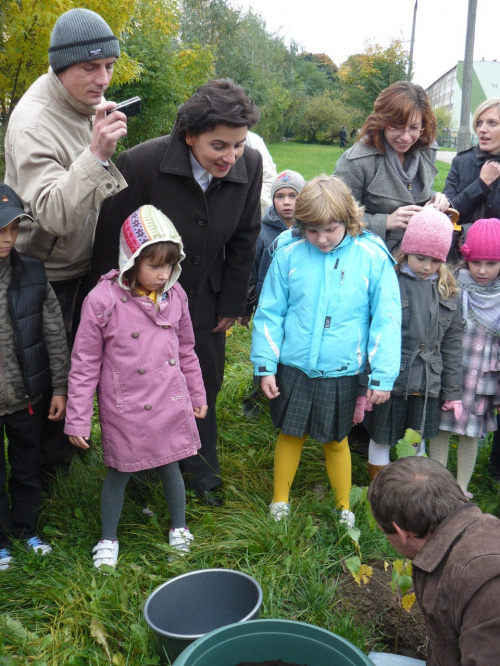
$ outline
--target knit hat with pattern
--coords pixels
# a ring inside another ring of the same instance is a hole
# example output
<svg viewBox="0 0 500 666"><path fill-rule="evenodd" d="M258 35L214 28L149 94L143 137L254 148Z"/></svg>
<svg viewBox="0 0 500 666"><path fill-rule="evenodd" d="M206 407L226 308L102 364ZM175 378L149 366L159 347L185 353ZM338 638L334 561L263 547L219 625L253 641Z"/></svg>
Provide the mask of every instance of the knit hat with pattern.
<svg viewBox="0 0 500 666"><path fill-rule="evenodd" d="M120 234L119 259L120 275L118 281L123 288L129 289L123 280L123 276L126 271L133 267L136 259L144 248L155 243L163 241L171 241L179 246L182 261L185 257L181 238L171 221L158 209L150 205L144 205L129 216L122 226ZM164 292L173 286L180 276L181 269L178 263L172 271L170 278L164 288Z"/></svg>
<svg viewBox="0 0 500 666"><path fill-rule="evenodd" d="M114 57L118 58L120 54L120 48L118 40L109 26L100 15L90 10L81 8L74 8L61 15L56 22L51 34L49 50L48 51L49 63L53 70L57 73L74 64L103 58Z"/></svg>
<svg viewBox="0 0 500 666"><path fill-rule="evenodd" d="M402 240L401 247L401 251L405 254L417 254L432 257L440 261L445 262L451 245L453 232L453 225L447 215L439 211L433 205L427 205L410 219Z"/></svg>
<svg viewBox="0 0 500 666"><path fill-rule="evenodd" d="M481 260L500 261L500 220L496 218L490 218L488 219L480 219L473 223L467 233L465 242L461 248L461 252L466 261L477 261Z"/></svg>
<svg viewBox="0 0 500 666"><path fill-rule="evenodd" d="M304 178L297 172L290 170L285 170L278 175L271 185L271 197L274 202L274 195L279 189L286 188L290 188L294 190L298 193L302 190L305 184Z"/></svg>

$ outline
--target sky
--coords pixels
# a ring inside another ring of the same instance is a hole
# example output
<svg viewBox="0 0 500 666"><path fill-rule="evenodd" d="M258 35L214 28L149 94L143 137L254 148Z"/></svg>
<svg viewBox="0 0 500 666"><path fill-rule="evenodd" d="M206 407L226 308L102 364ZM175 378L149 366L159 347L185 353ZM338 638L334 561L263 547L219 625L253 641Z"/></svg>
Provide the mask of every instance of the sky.
<svg viewBox="0 0 500 666"><path fill-rule="evenodd" d="M367 42L387 47L392 39L401 39L409 52L415 0L309 0L230 0L230 4L246 11L250 7L264 19L268 32L275 32L284 38L287 46L292 38L305 51L316 53L326 53L338 67L351 55L362 52ZM413 82L426 88L464 58L468 7L468 0L418 0L414 52L414 71ZM498 35L500 20L500 0L477 0L474 60L500 60L500 40Z"/></svg>

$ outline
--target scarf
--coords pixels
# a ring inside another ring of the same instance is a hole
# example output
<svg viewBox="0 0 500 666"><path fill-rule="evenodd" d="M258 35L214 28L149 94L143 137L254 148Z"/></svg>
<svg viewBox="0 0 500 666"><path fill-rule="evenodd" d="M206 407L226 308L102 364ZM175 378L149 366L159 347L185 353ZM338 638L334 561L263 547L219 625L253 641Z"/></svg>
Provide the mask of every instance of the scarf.
<svg viewBox="0 0 500 666"><path fill-rule="evenodd" d="M384 139L384 143L386 151L386 156L391 166L394 170L399 178L406 188L411 194L414 200L416 199L422 190L422 185L420 177L418 175L418 171L420 163L420 150L413 150L405 155L404 165L402 166L399 159L398 153L390 146L388 142Z"/></svg>
<svg viewBox="0 0 500 666"><path fill-rule="evenodd" d="M500 336L500 276L488 285L481 286L475 282L467 268L459 269L457 280L462 289L462 310L463 320L471 319L483 327L490 333L496 336Z"/></svg>

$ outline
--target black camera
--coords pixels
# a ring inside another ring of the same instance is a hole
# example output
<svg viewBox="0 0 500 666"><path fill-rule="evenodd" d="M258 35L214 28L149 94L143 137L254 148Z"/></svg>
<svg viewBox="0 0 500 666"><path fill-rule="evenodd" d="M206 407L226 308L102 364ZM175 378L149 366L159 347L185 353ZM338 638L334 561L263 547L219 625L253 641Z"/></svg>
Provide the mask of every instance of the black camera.
<svg viewBox="0 0 500 666"><path fill-rule="evenodd" d="M115 111L119 111L125 114L129 118L136 115L140 113L141 107L142 102L140 97L136 96L117 104L115 108L107 112L106 116Z"/></svg>

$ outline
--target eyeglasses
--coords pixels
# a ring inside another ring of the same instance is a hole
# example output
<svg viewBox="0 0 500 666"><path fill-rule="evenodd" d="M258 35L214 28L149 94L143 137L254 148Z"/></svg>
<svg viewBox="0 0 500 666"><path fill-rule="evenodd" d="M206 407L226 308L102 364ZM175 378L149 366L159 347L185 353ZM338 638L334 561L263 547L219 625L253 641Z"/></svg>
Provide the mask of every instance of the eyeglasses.
<svg viewBox="0 0 500 666"><path fill-rule="evenodd" d="M387 131L391 132L396 136L402 135L407 132L413 137L417 137L421 136L424 131L424 128L407 128L387 127Z"/></svg>

